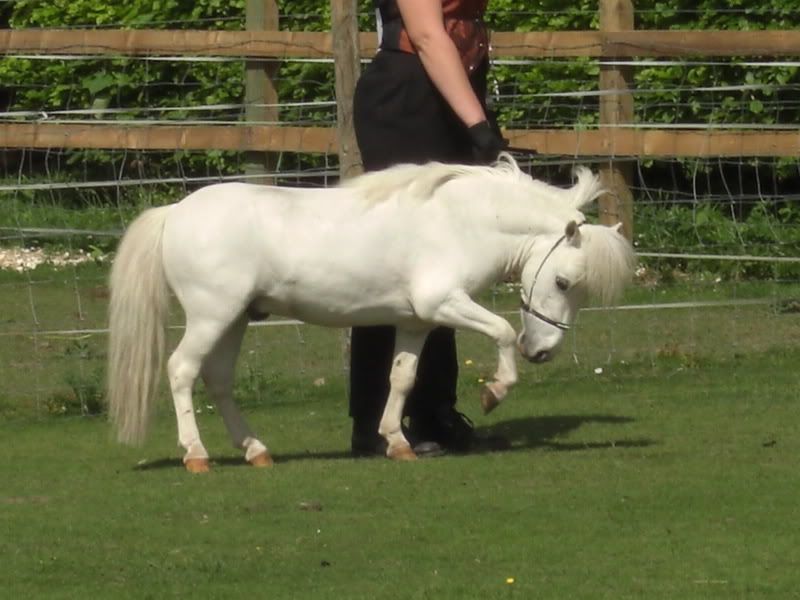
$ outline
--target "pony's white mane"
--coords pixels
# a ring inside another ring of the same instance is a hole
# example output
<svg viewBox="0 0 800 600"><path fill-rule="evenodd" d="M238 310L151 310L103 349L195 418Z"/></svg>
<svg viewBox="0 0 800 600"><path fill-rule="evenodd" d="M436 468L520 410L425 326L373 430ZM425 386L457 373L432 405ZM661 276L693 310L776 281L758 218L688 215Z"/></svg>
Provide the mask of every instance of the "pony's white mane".
<svg viewBox="0 0 800 600"><path fill-rule="evenodd" d="M401 192L409 199L423 201L432 197L438 188L447 182L456 178L471 176L478 176L486 180L517 184L528 189L531 197L546 201L551 201L561 208L568 208L576 210L598 197L603 191L598 177L585 167L578 167L575 172L577 179L576 185L568 189L560 188L532 178L521 170L512 156L507 153L501 153L496 163L491 166L479 166L431 162L423 165L403 164L379 171L368 173L344 182L341 186L359 193L361 197L371 203L379 203Z"/></svg>
<svg viewBox="0 0 800 600"><path fill-rule="evenodd" d="M580 227L581 243L586 262L586 269L583 283L591 296L598 299L603 305L609 305L618 300L626 286L632 278L636 263L635 253L629 241L619 232L617 227L611 227L600 225L584 224Z"/></svg>
<svg viewBox="0 0 800 600"><path fill-rule="evenodd" d="M502 153L493 166L454 165L434 162L423 165L405 164L366 174L344 182L341 186L354 191L371 204L379 203L399 194L403 194L404 199L419 202L429 200L443 184L457 178L475 176L485 180L516 184L520 196L532 204L539 202L561 215L565 221L576 218L575 211L594 200L604 192L600 179L586 167L575 168L576 183L570 188L561 188L532 178L521 170L510 154ZM630 243L615 228L600 225L584 224L580 227L582 245L586 259L586 271L583 283L589 294L604 304L612 304L620 295L632 276L636 258Z"/></svg>

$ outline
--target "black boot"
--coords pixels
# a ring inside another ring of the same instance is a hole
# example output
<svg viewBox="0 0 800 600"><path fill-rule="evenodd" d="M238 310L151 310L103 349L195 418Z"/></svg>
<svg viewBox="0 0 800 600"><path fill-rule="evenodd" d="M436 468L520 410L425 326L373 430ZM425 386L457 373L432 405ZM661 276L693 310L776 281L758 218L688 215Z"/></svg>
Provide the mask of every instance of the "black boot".
<svg viewBox="0 0 800 600"><path fill-rule="evenodd" d="M472 448L474 441L474 426L471 420L465 415L449 405L439 405L433 413L418 416L412 419L410 426L411 434L415 439L435 442L445 450L453 452L467 452Z"/></svg>
<svg viewBox="0 0 800 600"><path fill-rule="evenodd" d="M385 440L378 432L378 425L373 423L365 424L359 423L354 420L351 438L351 454L355 457L364 457L380 455L385 455L387 448L387 444Z"/></svg>
<svg viewBox="0 0 800 600"><path fill-rule="evenodd" d="M351 454L356 457L385 456L388 444L385 439L379 434L377 425L363 426L354 421L351 439ZM416 455L420 458L436 457L445 454L444 449L434 441L415 438L404 426L403 431Z"/></svg>

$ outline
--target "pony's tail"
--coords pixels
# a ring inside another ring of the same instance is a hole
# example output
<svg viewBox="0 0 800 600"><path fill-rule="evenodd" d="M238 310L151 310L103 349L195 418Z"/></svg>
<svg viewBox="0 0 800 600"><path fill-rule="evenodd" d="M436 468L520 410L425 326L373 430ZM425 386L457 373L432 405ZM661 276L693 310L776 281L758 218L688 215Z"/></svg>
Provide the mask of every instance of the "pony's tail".
<svg viewBox="0 0 800 600"><path fill-rule="evenodd" d="M569 190L571 194L571 203L574 208L578 209L596 199L606 191L604 188L599 175L593 173L587 167L579 166L574 171L577 180L574 186Z"/></svg>
<svg viewBox="0 0 800 600"><path fill-rule="evenodd" d="M121 241L111 270L110 283L108 370L107 379L107 397L110 418L115 427L119 441L128 444L139 444L144 440L152 411L164 359L166 323L169 301L169 290L162 263L162 231L169 206L148 209L131 223Z"/></svg>

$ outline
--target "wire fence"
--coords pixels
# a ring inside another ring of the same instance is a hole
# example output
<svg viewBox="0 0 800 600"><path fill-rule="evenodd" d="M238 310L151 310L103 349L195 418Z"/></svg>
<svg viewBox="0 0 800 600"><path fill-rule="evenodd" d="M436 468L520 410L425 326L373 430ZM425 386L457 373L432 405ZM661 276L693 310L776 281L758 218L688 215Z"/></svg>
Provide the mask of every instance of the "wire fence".
<svg viewBox="0 0 800 600"><path fill-rule="evenodd" d="M10 259L0 274L0 295L7 310L0 334L23 367L4 362L2 378L9 386L0 396L34 398L41 411L64 384L64 376L43 376L54 363L52 347L58 345L58 359L90 381L94 362L103 358L106 265L116 240L130 219L144 207L175 201L193 189L217 181L266 179L278 185L329 186L339 181L338 153L303 131L332 130L337 121L333 57L284 57L272 62L275 102L245 102L246 64L241 57L176 54L155 56L111 56L104 54L20 53L6 52L2 79L0 125L59 125L73 129L108 124L128 132L146 128L225 126L244 129L257 125L299 130L297 148L269 152L262 171L252 172L252 147L193 149L19 147L0 143L0 248L45 247L46 255L79 255L95 267L66 262L60 269L29 269ZM692 324L660 337L648 334L650 357L672 343L690 349L703 347L711 333L699 325L710 309L733 307L726 335L743 339L752 334L752 321L785 306L780 327L793 332L791 303L800 293L800 153L751 154L647 155L596 153L590 133L664 131L738 134L742 130L785 134L799 144L800 62L797 57L558 57L494 56L488 98L505 130L532 134L562 132L572 135L571 151L516 155L521 165L535 177L567 186L578 163L606 169L611 159L629 169L630 198L622 200L633 215L633 240L641 258L636 289L627 304L643 314L643 328L654 328L666 311ZM242 28L243 14L191 19L149 19L141 28ZM572 356L621 354L610 333L595 341L583 336L573 343ZM601 102L624 94L631 98L632 114L628 122L601 122ZM630 73L632 86L601 89L598 75L608 68ZM537 11L537 16L594 22L597 10ZM281 19L297 26L320 26L318 14L286 14ZM64 29L117 29L125 23L113 20L103 23L68 23ZM512 11L491 17L500 22L529 19L533 11ZM768 13L723 8L725 16L760 17ZM657 21L663 10L636 10L636 18ZM670 18L691 18L701 10L670 11ZM273 117L253 120L253 107L267 110ZM623 316L606 318L606 332ZM800 18L799 9L786 11L785 18ZM361 23L370 23L370 12L362 11Z"/></svg>

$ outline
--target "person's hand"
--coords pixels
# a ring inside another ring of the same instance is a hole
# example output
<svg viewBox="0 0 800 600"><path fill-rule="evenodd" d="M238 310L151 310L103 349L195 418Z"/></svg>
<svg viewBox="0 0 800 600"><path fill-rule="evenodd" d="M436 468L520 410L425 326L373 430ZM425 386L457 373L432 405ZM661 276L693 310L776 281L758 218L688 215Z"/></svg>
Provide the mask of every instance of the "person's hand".
<svg viewBox="0 0 800 600"><path fill-rule="evenodd" d="M500 152L506 149L508 145L508 141L503 138L497 125L493 125L490 121L484 120L468 128L469 135L472 145L472 152L474 161L479 164L490 164L496 161Z"/></svg>

